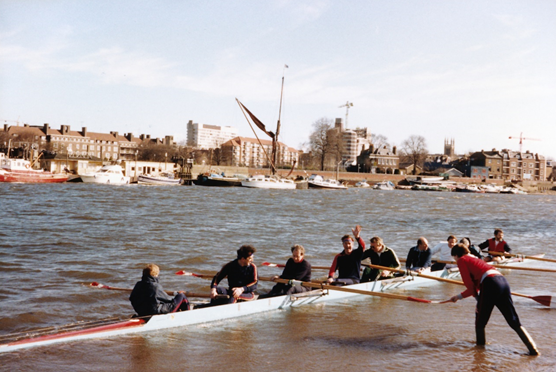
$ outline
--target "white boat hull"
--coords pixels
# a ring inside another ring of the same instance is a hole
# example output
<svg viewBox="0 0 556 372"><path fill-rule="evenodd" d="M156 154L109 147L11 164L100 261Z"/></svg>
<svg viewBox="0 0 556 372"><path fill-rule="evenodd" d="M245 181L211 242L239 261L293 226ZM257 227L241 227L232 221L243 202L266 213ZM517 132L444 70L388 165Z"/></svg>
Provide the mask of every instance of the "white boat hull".
<svg viewBox="0 0 556 372"><path fill-rule="evenodd" d="M124 175L121 166L117 165L105 165L96 172L81 174L79 175L83 182L88 183L96 183L117 185L128 184L130 183L130 178Z"/></svg>
<svg viewBox="0 0 556 372"><path fill-rule="evenodd" d="M118 185L129 184L130 180L129 177L121 176L105 176L97 174L84 174L80 176L83 182L88 183L94 183L107 184Z"/></svg>
<svg viewBox="0 0 556 372"><path fill-rule="evenodd" d="M154 185L179 185L181 181L181 179L173 179L166 177L159 177L153 176L139 175L137 181L139 184Z"/></svg>
<svg viewBox="0 0 556 372"><path fill-rule="evenodd" d="M20 349L50 345L56 343L67 342L95 338L99 338L171 328L211 322L220 320L247 316L258 313L322 302L327 301L340 300L356 296L361 296L361 294L330 290L319 290L308 293L292 296L287 295L262 299L246 302L194 309L190 311L152 316L146 323L141 319L131 319L104 326L50 335L39 336L0 345L0 352L8 352ZM404 277L351 285L342 287L347 288L377 292L391 291L403 287L438 284L440 282L416 276L414 277ZM429 274L436 276L450 278L458 277L460 272L443 270Z"/></svg>
<svg viewBox="0 0 556 372"><path fill-rule="evenodd" d="M268 189L296 189L296 184L291 180L285 179L281 179L270 177L258 176L254 176L240 182L243 187L257 188Z"/></svg>

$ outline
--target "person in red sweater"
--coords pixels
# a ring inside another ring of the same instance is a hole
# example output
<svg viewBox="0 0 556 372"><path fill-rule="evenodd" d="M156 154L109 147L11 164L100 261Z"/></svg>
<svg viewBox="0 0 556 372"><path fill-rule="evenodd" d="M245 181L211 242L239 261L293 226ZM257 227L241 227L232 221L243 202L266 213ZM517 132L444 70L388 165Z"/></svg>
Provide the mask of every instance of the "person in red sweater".
<svg viewBox="0 0 556 372"><path fill-rule="evenodd" d="M511 296L511 290L504 276L490 265L472 255L467 247L460 243L452 248L451 254L457 263L463 281L466 287L466 290L450 298L450 301L455 302L459 300L473 295L477 300L477 306L475 327L476 333L476 342L478 346L484 346L486 342L485 335L485 328L495 305L503 315L510 327L516 332L527 347L530 355L540 355L540 354L532 338L521 324L518 315L515 310Z"/></svg>
<svg viewBox="0 0 556 372"><path fill-rule="evenodd" d="M362 228L358 224L352 231L358 243L358 248L353 250L354 240L350 235L344 235L341 239L343 246L343 251L335 256L328 275L328 283L335 285L343 285L360 283L360 272L362 256L365 250L365 244L360 235ZM334 280L334 275L337 269L338 273L338 278Z"/></svg>

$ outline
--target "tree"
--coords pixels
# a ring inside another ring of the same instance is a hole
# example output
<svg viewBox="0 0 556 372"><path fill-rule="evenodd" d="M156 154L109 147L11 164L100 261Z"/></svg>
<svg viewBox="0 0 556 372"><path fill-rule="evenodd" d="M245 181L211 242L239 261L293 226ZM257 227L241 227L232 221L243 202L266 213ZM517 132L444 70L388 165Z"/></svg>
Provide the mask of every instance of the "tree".
<svg viewBox="0 0 556 372"><path fill-rule="evenodd" d="M331 162L335 163L341 156L343 148L343 144L341 134L337 129L333 127L333 119L322 118L315 121L312 125L314 129L309 138L309 147L314 159L318 163L318 167L320 170L324 170L326 165Z"/></svg>
<svg viewBox="0 0 556 372"><path fill-rule="evenodd" d="M156 161L161 162L165 161L175 155L176 150L175 146L159 144L145 141L139 145L138 150L138 160L143 161Z"/></svg>
<svg viewBox="0 0 556 372"><path fill-rule="evenodd" d="M375 149L383 148L385 146L389 149L391 147L386 136L379 134L372 136L370 141L372 145L373 145Z"/></svg>
<svg viewBox="0 0 556 372"><path fill-rule="evenodd" d="M426 141L424 137L416 135L411 135L410 137L402 142L402 152L405 157L413 164L413 175L417 174L417 166L422 165L428 153Z"/></svg>

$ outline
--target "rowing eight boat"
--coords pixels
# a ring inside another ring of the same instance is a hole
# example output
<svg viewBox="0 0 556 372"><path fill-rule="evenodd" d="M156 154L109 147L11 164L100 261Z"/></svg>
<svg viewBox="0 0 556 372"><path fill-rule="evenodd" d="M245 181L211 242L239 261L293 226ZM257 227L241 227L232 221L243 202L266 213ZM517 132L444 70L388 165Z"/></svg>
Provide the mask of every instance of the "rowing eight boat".
<svg viewBox="0 0 556 372"><path fill-rule="evenodd" d="M224 319L249 316L258 313L300 306L327 301L340 300L362 295L338 290L318 289L306 293L273 297L246 302L194 309L189 311L158 315L147 318L133 318L108 324L81 329L73 329L53 334L46 334L36 333L33 337L0 344L0 352L8 352L20 349L50 345L56 343L106 337L178 327L211 322ZM438 282L416 276L405 276L402 277L340 287L363 291L384 292L402 288L426 285L432 285ZM438 277L453 278L459 275L458 271L442 270L430 274ZM32 333L28 332L27 336Z"/></svg>

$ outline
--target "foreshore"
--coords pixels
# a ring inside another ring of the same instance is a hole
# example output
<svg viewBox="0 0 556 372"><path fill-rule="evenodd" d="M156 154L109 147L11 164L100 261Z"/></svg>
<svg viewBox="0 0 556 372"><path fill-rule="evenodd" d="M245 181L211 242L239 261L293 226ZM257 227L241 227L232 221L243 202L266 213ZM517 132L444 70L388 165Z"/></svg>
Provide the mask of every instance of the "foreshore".
<svg viewBox="0 0 556 372"><path fill-rule="evenodd" d="M306 179L312 174L319 174L324 178L337 179L346 183L348 187L352 187L359 181L365 180L372 185L378 182L386 181L390 181L397 185L404 184L404 179L420 176L397 174L378 174L366 173L323 171L295 169L290 174L290 170L286 169L280 169L276 172L279 176L293 178L302 177ZM228 177L235 174L250 175L259 174L270 175L270 169L240 167L218 166L207 167L209 166L194 165L192 169L192 176L195 180L198 174L206 172L210 170L217 173L225 173ZM556 194L556 182L542 181L521 181L515 184L521 186L530 194ZM461 184L490 184L500 186L509 184L509 182L501 179L489 179L483 182L482 180L465 177L450 177L449 180Z"/></svg>

